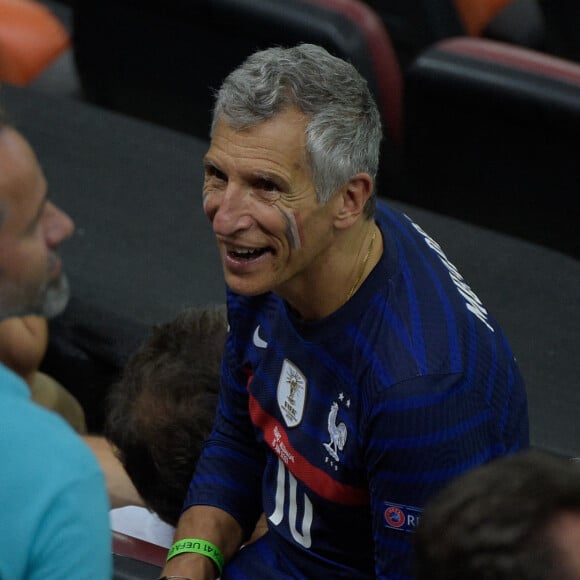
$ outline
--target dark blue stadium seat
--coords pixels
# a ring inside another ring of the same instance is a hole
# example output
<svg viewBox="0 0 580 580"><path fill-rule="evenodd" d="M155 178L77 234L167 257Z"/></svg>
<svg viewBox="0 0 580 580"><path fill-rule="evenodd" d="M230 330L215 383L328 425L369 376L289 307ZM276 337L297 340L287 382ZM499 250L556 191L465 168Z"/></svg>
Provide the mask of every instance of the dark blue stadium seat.
<svg viewBox="0 0 580 580"><path fill-rule="evenodd" d="M463 37L442 41L423 51L407 72L405 110L405 165L408 184L406 199L415 204L544 244L576 257L580 257L580 245L577 227L580 168L577 151L580 140L580 65L531 50L490 40Z"/></svg>
<svg viewBox="0 0 580 580"><path fill-rule="evenodd" d="M174 0L162 3L150 0L84 0L73 5L74 49L77 66L87 97L102 105L207 138L213 90L219 87L223 78L246 57L257 49L279 44L287 46L302 42L311 42L323 45L331 52L352 62L366 78L380 105L389 135L396 141L400 136L401 83L399 67L388 35L380 19L367 5L357 0L200 0L192 2Z"/></svg>
<svg viewBox="0 0 580 580"><path fill-rule="evenodd" d="M435 43L448 38L462 35L492 38L519 45L535 48L542 48L544 41L544 23L539 4L541 0L365 0L380 16L389 31L400 61L405 70L420 52Z"/></svg>
<svg viewBox="0 0 580 580"><path fill-rule="evenodd" d="M388 34L381 19L368 5L358 0L198 0L194 2L175 0L162 3L152 0L84 0L73 4L74 56L85 97L96 104L204 138L208 135L213 93L227 74L255 50L274 45L288 46L303 42L320 44L336 55L350 61L368 81L380 107L386 134L383 159L388 160L380 170L385 182L392 181L397 167L396 154L401 138L402 108L402 83L400 67Z"/></svg>

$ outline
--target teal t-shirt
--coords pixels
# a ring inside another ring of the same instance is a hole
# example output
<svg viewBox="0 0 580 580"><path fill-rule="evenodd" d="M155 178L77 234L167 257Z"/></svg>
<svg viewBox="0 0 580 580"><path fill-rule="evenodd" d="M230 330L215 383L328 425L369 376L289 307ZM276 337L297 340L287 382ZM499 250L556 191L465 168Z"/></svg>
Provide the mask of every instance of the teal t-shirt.
<svg viewBox="0 0 580 580"><path fill-rule="evenodd" d="M112 576L112 539L108 516L109 504L103 475L93 454L69 425L59 416L31 402L27 384L0 363L0 580L110 580Z"/></svg>

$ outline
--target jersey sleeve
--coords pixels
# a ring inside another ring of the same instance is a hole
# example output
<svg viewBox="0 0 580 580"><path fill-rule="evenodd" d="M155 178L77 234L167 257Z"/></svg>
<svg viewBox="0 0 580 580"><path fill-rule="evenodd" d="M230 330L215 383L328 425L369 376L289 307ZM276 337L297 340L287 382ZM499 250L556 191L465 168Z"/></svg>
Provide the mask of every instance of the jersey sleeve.
<svg viewBox="0 0 580 580"><path fill-rule="evenodd" d="M256 443L254 430L248 413L248 394L246 386L251 377L245 369L239 365L235 352L235 338L231 332L227 342L222 365L222 373L217 412L212 432L206 442L194 474L184 506L185 509L194 505L208 505L222 509L234 517L242 527L247 538L251 533L262 511L261 504L261 483L265 460L264 453Z"/></svg>
<svg viewBox="0 0 580 580"><path fill-rule="evenodd" d="M527 407L521 394L520 375L515 372L505 388L510 395L494 397L493 387L486 391L469 383L463 375L422 376L392 387L387 397L377 392L368 416L367 433L367 460L377 577L395 579L412 578L413 543L412 536L420 520L423 506L432 494L461 473L495 457L524 448L528 445L528 432L512 426L526 424L521 415L527 415Z"/></svg>

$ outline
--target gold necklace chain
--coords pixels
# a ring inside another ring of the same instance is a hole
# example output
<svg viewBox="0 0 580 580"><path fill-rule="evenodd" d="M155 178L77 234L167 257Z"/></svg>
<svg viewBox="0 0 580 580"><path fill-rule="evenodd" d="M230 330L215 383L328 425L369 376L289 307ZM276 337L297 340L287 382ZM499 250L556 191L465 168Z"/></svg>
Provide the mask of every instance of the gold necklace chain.
<svg viewBox="0 0 580 580"><path fill-rule="evenodd" d="M366 268L366 265L370 257L372 249L376 235L376 229L372 234L372 236L368 248L367 252L362 262L360 272L352 287L348 293L345 302L346 302L352 297L361 281Z"/></svg>

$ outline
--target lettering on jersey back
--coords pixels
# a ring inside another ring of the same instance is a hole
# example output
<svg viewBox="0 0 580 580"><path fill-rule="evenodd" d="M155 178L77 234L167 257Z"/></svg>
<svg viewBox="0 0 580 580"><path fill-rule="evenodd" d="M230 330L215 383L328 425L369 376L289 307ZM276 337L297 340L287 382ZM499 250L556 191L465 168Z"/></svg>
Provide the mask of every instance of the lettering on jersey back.
<svg viewBox="0 0 580 580"><path fill-rule="evenodd" d="M488 312L478 297L465 281L456 267L449 260L438 243L434 240L418 225L408 218L413 226L423 237L427 245L437 254L441 261L448 271L452 281L465 301L466 308L473 314L493 333L494 329L490 324L488 320Z"/></svg>

